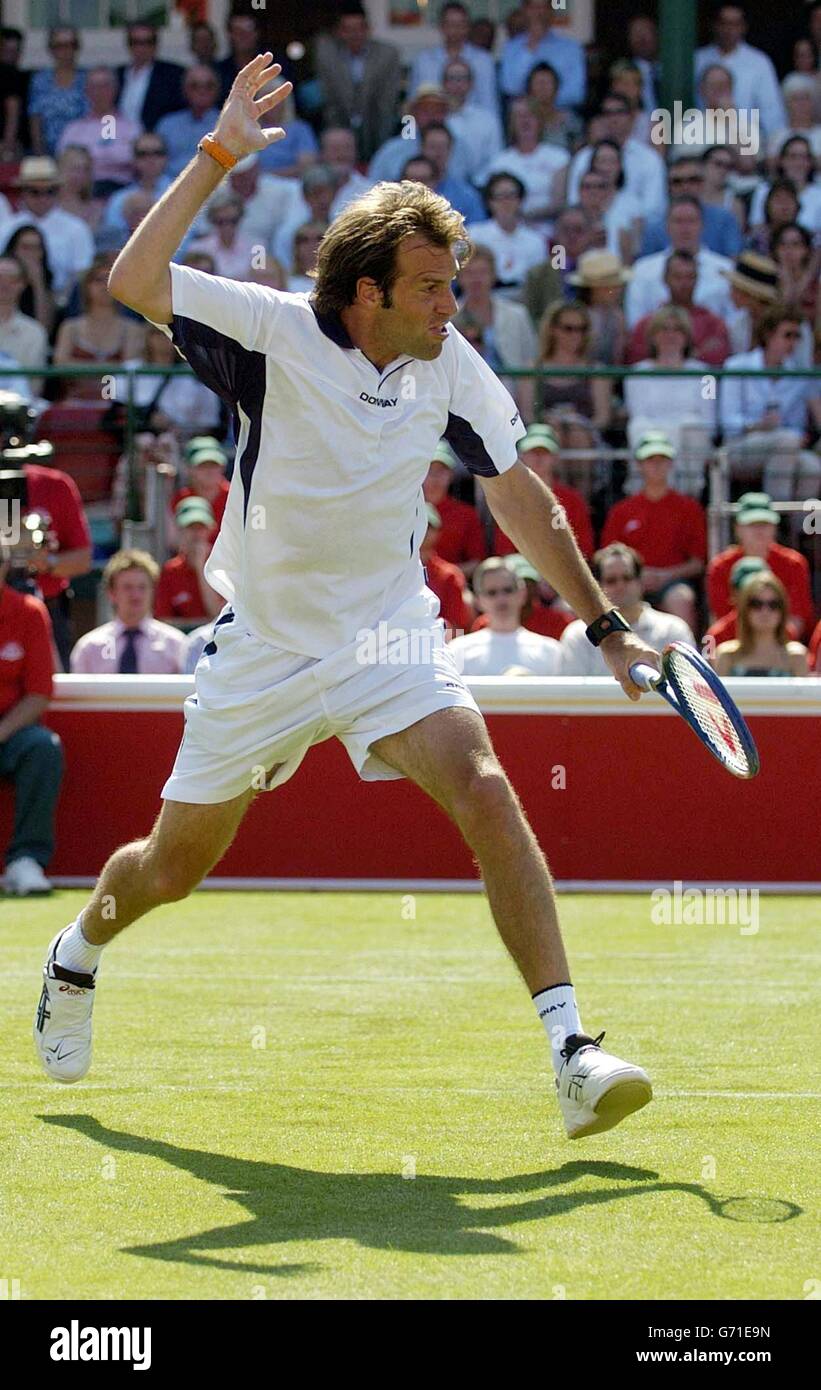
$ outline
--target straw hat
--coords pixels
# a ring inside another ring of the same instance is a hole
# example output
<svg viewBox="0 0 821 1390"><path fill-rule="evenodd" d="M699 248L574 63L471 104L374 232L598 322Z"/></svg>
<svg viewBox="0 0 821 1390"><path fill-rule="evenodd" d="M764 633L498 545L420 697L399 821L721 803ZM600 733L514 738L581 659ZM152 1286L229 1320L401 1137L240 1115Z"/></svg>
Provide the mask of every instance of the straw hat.
<svg viewBox="0 0 821 1390"><path fill-rule="evenodd" d="M625 269L619 256L607 250L592 250L582 254L579 259L576 272L568 277L568 283L577 287L590 288L615 287L627 283L632 277L632 272Z"/></svg>
<svg viewBox="0 0 821 1390"><path fill-rule="evenodd" d="M30 156L22 159L18 174L14 181L14 186L19 187L35 184L61 184L63 180L55 160L48 156Z"/></svg>
<svg viewBox="0 0 821 1390"><path fill-rule="evenodd" d="M778 266L771 259L756 252L744 251L737 257L734 268L730 270L721 269L720 273L739 289L767 302L776 300L778 296Z"/></svg>

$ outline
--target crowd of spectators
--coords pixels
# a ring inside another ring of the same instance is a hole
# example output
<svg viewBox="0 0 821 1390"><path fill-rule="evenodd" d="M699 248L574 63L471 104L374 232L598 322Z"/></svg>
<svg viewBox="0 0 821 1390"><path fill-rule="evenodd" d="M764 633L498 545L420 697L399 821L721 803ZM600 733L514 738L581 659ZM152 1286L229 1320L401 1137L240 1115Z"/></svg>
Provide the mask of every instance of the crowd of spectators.
<svg viewBox="0 0 821 1390"><path fill-rule="evenodd" d="M458 275L456 327L510 387L527 429L520 456L549 485L604 589L647 641L704 640L718 670L731 674L821 674L821 627L817 623L803 512L782 505L810 501L821 492L821 398L817 377L783 377L780 370L821 364L821 74L821 4L801 8L793 49L779 74L767 53L747 43L744 7L721 4L714 13L714 42L696 52L698 106L726 112L730 137L680 145L659 142L652 118L660 97L659 37L653 19L639 15L626 26L620 52L587 51L561 28L549 0L524 0L499 29L458 2L438 6L439 41L404 64L394 45L374 38L361 5L343 3L338 21L309 42L307 62L297 72L285 54L279 82L294 77L294 91L275 114L286 136L236 166L190 228L176 259L196 269L291 292L311 292L311 270L325 229L349 202L381 179L416 179L447 198L463 214L475 252ZM124 457L114 479L110 514L118 524L144 492L146 469L173 474L163 554L124 548L109 557L101 584L113 617L72 644L68 607L71 581L91 567L91 538L80 495L66 471L27 463L50 536L36 575L61 666L78 673L172 673L192 670L221 604L202 573L225 506L233 454L231 422L221 401L191 375L163 375L178 359L167 335L112 301L106 279L116 254L215 124L236 72L263 47L256 13L236 13L221 37L204 21L191 24L187 66L160 59L158 30L140 19L126 28L127 62L102 67L79 31L60 23L49 32L50 67L29 71L19 30L0 30L0 365L14 370L0 382L40 409L62 402L93 411L125 399L130 364L158 369L134 379L140 426L135 467ZM600 674L606 669L573 615L491 520L458 458L442 442L424 484L429 522L422 558L457 654L467 673ZM709 556L705 509L708 465L719 445L726 449L738 544ZM46 699L46 682L36 661L17 698ZM83 371L47 382L36 374L49 364ZM47 835L20 857L43 865ZM748 373L716 380L719 367ZM115 385L101 402L101 380Z"/></svg>

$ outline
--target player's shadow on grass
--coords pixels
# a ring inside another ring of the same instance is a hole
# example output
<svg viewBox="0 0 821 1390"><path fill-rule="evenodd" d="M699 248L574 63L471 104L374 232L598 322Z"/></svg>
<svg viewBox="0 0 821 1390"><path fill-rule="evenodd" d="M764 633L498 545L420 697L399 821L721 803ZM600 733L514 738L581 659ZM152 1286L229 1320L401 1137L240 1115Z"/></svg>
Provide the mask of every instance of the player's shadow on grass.
<svg viewBox="0 0 821 1390"><path fill-rule="evenodd" d="M218 1251L310 1240L349 1239L367 1248L453 1255L518 1254L517 1244L493 1230L559 1215L581 1208L653 1193L689 1193L703 1200L714 1215L727 1219L765 1223L782 1222L801 1214L801 1208L786 1201L740 1197L719 1199L697 1183L662 1182L653 1170L588 1160L569 1161L553 1170L486 1179L421 1175L405 1181L399 1173L328 1173L197 1150L108 1128L90 1115L41 1115L45 1123L69 1128L101 1144L108 1151L118 1150L157 1158L221 1189L224 1196L246 1208L252 1219L159 1243L129 1247L125 1252L158 1259L270 1274L306 1272L311 1266L256 1264L218 1258ZM480 1194L517 1199L530 1192L541 1193L528 1201L505 1201L479 1208L465 1205L459 1198ZM605 1187L573 1190L571 1184L589 1176L605 1180Z"/></svg>

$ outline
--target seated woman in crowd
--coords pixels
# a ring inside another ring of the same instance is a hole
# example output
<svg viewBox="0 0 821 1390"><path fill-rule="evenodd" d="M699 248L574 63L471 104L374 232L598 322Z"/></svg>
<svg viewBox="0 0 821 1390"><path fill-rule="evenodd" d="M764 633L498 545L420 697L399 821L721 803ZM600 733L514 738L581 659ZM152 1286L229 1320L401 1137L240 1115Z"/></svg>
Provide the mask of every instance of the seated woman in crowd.
<svg viewBox="0 0 821 1390"><path fill-rule="evenodd" d="M649 357L635 366L644 375L627 377L624 384L625 406L629 416L628 441L632 450L645 432L663 427L676 450L677 462L672 484L678 491L699 497L704 486L704 468L716 426L716 402L704 389L704 375L712 371L708 365L692 356L692 330L688 314L677 305L665 305L653 315L648 326ZM632 461L625 486L628 492L637 491L641 481L636 464ZM672 377L658 374L660 368L688 369L694 374L690 377Z"/></svg>
<svg viewBox="0 0 821 1390"><path fill-rule="evenodd" d="M747 237L747 248L766 256L771 254L772 243L776 234L781 227L798 221L800 209L799 196L793 184L789 180L777 179L768 188L757 223L754 216L755 198L754 193L749 216L750 231Z"/></svg>
<svg viewBox="0 0 821 1390"><path fill-rule="evenodd" d="M27 279L27 285L20 302L20 312L36 320L50 338L54 329L57 311L54 295L52 290L53 276L43 235L34 224L24 224L16 228L8 239L0 254L15 257L21 264Z"/></svg>
<svg viewBox="0 0 821 1390"><path fill-rule="evenodd" d="M582 133L582 121L573 111L557 109L555 103L560 81L557 71L548 62L539 62L533 67L528 75L525 92L540 122L542 143L550 144L571 152L576 148Z"/></svg>
<svg viewBox="0 0 821 1390"><path fill-rule="evenodd" d="M797 223L787 223L780 227L773 237L771 252L778 269L779 297L790 306L800 308L811 324L814 320L821 258L821 249L814 248L813 239L806 228Z"/></svg>
<svg viewBox="0 0 821 1390"><path fill-rule="evenodd" d="M642 208L625 186L625 173L622 154L617 144L609 139L602 139L595 145L588 168L582 180L592 177L604 180L606 188L602 198L600 215L605 229L607 247L629 265L634 260L640 245L644 218Z"/></svg>
<svg viewBox="0 0 821 1390"><path fill-rule="evenodd" d="M562 366L596 366L591 355L592 322L588 308L581 303L557 301L547 309L540 326L537 366L558 369L536 383L536 417L552 425L557 433L562 450L584 450L590 455L589 460L578 460L583 465L580 471L589 485L593 471L593 457L600 441L600 432L608 427L612 413L612 381L608 378L593 378L561 375Z"/></svg>
<svg viewBox="0 0 821 1390"><path fill-rule="evenodd" d="M228 191L212 199L207 208L206 215L212 230L208 235L192 241L188 249L189 253L205 252L213 257L218 275L239 280L248 280L252 268L254 256L254 242L239 233L243 212L242 199Z"/></svg>
<svg viewBox="0 0 821 1390"><path fill-rule="evenodd" d="M536 336L527 311L523 306L493 292L497 276L496 262L492 251L478 244L469 262L461 269L458 279L461 293L460 312L455 322L460 331L467 327L469 336L477 326L481 331L484 356L497 372L503 372L505 368L533 368L536 355ZM527 423L532 419L533 401L533 381L526 378L511 378L506 383Z"/></svg>
<svg viewBox="0 0 821 1390"><path fill-rule="evenodd" d="M145 324L124 315L108 290L108 277L111 261L109 256L97 256L81 279L81 300L83 311L79 316L64 320L58 332L54 353L54 365L61 366L83 363L99 366L99 372L72 379L64 379L66 394L75 399L101 401L101 375L106 374L119 363L142 358L146 332Z"/></svg>
<svg viewBox="0 0 821 1390"><path fill-rule="evenodd" d="M563 175L570 161L569 153L562 147L542 141L540 119L535 109L527 97L519 97L510 102L509 117L510 144L497 155L486 167L485 178L497 172L515 174L525 187L525 197L521 208L525 223L537 231L549 231L550 219L562 200L564 184Z"/></svg>
<svg viewBox="0 0 821 1390"><path fill-rule="evenodd" d="M650 143L651 118L649 112L644 110L643 99L644 78L641 70L636 63L626 59L619 59L610 65L608 72L609 80L609 92L627 98L634 119L628 138L646 144Z"/></svg>
<svg viewBox="0 0 821 1390"><path fill-rule="evenodd" d="M316 257L320 242L327 228L326 223L310 221L303 224L297 231L294 238L294 250L292 271L287 280L287 290L292 292L309 291L314 288L314 282L307 273L315 268Z"/></svg>
<svg viewBox="0 0 821 1390"><path fill-rule="evenodd" d="M758 571L741 586L737 601L737 639L719 645L712 665L720 676L807 676L807 650L801 643L789 639L786 628L788 609L786 591L778 578L769 571Z"/></svg>
<svg viewBox="0 0 821 1390"><path fill-rule="evenodd" d="M588 307L592 328L590 350L593 359L605 365L618 365L624 362L626 338L625 320L622 305L624 287L631 277L631 272L624 269L620 258L609 251L586 251L580 258L576 272L568 276L567 284L575 287L580 302Z"/></svg>

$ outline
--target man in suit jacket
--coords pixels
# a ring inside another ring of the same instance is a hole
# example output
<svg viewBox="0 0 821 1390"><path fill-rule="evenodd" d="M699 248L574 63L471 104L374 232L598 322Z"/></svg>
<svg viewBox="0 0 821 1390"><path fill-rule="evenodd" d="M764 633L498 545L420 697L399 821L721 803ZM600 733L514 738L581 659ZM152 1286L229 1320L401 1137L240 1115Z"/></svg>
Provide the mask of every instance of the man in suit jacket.
<svg viewBox="0 0 821 1390"><path fill-rule="evenodd" d="M368 21L360 3L346 4L332 34L320 34L316 41L316 73L322 88L324 126L329 127L349 127L356 133L359 160L368 161L378 148L396 131L401 83L401 66L398 52L393 45L370 39Z"/></svg>
<svg viewBox="0 0 821 1390"><path fill-rule="evenodd" d="M140 21L127 25L127 38L130 60L128 64L117 69L118 89L118 108L121 114L137 122L147 131L153 131L158 121L166 115L180 110L186 105L182 90L183 68L177 64L155 59L158 39L156 28L152 24Z"/></svg>

